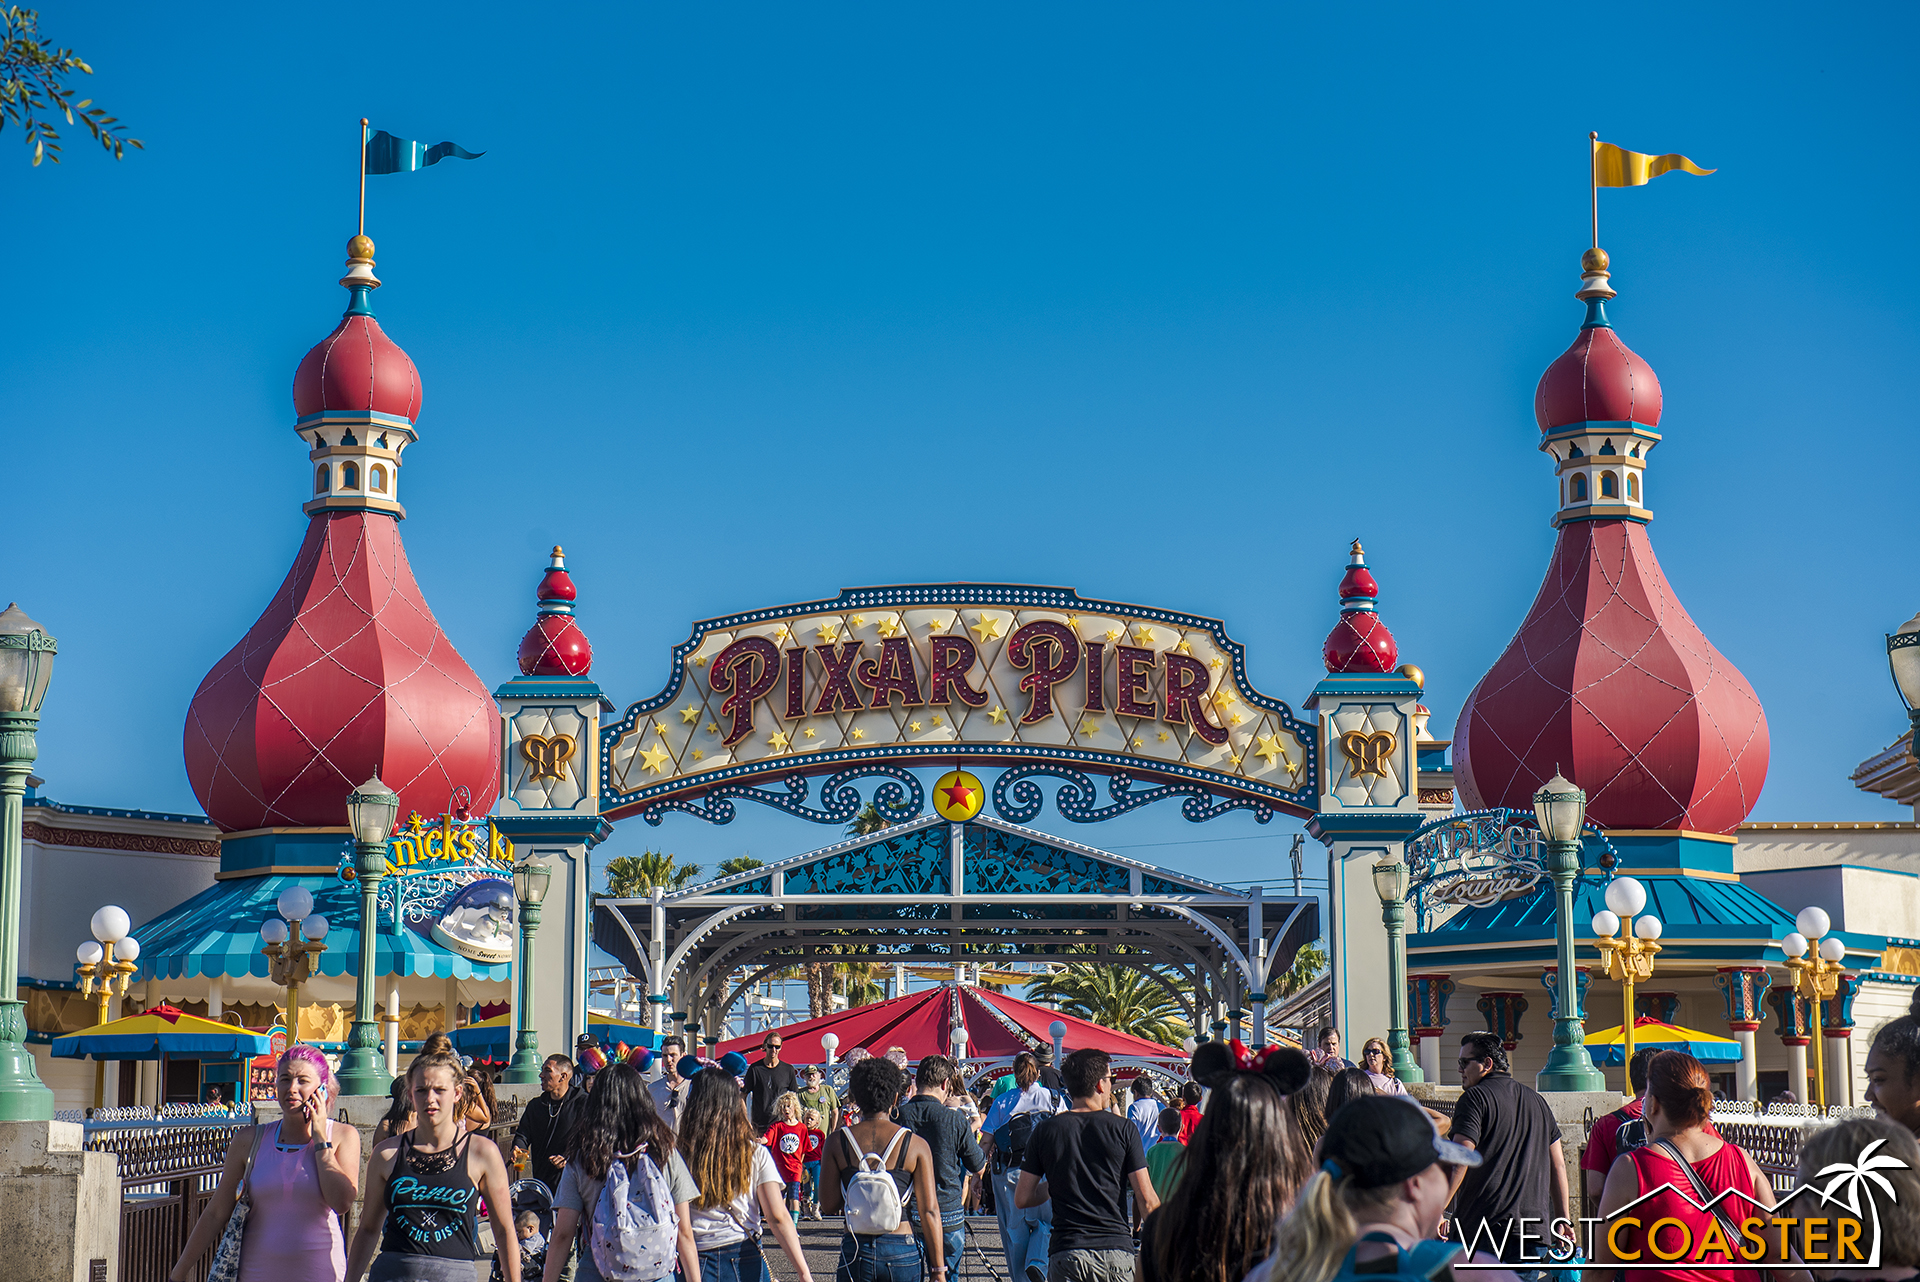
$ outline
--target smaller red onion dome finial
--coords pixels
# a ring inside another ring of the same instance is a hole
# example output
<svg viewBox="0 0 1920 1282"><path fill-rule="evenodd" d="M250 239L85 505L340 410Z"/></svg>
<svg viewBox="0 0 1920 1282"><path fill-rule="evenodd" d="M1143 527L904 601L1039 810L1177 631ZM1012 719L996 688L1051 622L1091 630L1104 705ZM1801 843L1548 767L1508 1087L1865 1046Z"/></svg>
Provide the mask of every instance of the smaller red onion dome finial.
<svg viewBox="0 0 1920 1282"><path fill-rule="evenodd" d="M519 645L518 662L521 673L527 676L585 677L591 669L592 651L590 642L574 618L575 585L565 567L563 549L556 544L538 590L538 618Z"/></svg>
<svg viewBox="0 0 1920 1282"><path fill-rule="evenodd" d="M1341 616L1323 645L1323 658L1329 674L1358 673L1385 673L1393 671L1397 657L1397 644L1377 612L1378 585L1364 563L1364 550L1357 538L1350 547L1350 563L1340 585Z"/></svg>

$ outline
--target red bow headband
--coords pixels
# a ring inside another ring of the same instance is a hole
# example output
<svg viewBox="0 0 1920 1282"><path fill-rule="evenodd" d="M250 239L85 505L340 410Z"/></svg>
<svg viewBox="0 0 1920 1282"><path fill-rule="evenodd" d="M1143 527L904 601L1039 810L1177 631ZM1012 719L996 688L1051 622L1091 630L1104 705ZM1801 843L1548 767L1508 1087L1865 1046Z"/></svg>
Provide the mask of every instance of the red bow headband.
<svg viewBox="0 0 1920 1282"><path fill-rule="evenodd" d="M1237 1068L1243 1071L1265 1072L1269 1061L1286 1048L1277 1043L1270 1044L1257 1051L1252 1050L1237 1038L1229 1041L1228 1046L1234 1057Z"/></svg>

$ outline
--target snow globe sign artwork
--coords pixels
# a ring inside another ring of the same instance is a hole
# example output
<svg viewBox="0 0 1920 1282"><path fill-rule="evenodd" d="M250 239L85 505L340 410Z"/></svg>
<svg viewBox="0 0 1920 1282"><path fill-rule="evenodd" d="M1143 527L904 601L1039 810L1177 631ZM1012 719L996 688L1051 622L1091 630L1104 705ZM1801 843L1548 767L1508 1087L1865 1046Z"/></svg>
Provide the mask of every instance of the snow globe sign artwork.
<svg viewBox="0 0 1920 1282"><path fill-rule="evenodd" d="M512 957L516 908L511 880L512 846L485 818L454 813L429 822L416 813L395 831L388 844L387 871L378 888L379 929L386 933L410 930L467 959L489 965L507 963ZM339 874L344 881L354 880L351 853L343 858Z"/></svg>

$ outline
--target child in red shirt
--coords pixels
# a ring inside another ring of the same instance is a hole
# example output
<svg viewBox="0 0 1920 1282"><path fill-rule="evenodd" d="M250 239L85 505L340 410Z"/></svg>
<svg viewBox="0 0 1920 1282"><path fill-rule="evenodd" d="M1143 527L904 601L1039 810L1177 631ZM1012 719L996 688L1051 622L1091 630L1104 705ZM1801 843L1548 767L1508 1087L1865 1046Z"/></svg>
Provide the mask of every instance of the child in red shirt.
<svg viewBox="0 0 1920 1282"><path fill-rule="evenodd" d="M803 1168L806 1159L807 1129L803 1123L798 1095L787 1091L776 1099L775 1112L779 1120L769 1127L763 1139L785 1184L785 1193L789 1214L798 1221Z"/></svg>
<svg viewBox="0 0 1920 1282"><path fill-rule="evenodd" d="M818 1109L804 1109L802 1121L806 1129L803 1170L803 1210L814 1219L820 1219L818 1204L821 1157L825 1141L824 1120Z"/></svg>

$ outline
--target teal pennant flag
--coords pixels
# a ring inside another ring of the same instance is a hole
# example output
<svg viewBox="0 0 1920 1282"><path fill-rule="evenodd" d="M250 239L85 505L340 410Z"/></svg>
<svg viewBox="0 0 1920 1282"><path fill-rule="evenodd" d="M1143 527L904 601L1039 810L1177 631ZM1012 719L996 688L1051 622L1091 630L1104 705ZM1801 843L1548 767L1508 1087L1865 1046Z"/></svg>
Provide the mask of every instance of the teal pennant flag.
<svg viewBox="0 0 1920 1282"><path fill-rule="evenodd" d="M369 174L384 174L410 172L435 164L446 158L473 159L486 154L471 152L449 141L428 145L415 141L398 138L384 131L376 131L367 142L365 149L365 172Z"/></svg>

